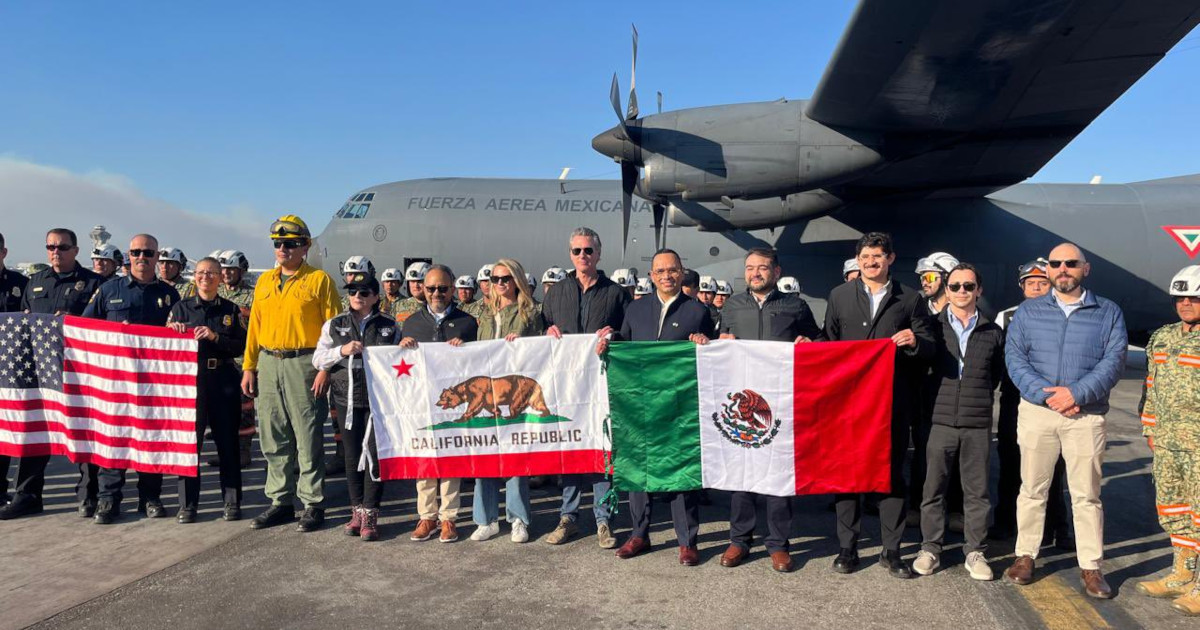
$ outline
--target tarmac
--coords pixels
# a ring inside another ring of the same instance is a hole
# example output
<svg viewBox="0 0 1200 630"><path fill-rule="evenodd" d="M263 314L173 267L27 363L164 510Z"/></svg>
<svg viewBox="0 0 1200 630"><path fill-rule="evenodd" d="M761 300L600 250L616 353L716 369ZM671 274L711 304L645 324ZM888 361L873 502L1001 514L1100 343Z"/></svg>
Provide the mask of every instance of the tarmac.
<svg viewBox="0 0 1200 630"><path fill-rule="evenodd" d="M894 579L875 563L880 550L878 520L864 518L861 570L846 576L829 569L837 548L829 496L797 497L791 544L797 571L775 574L761 546L741 568L721 568L718 558L728 544L728 495L711 491L712 506L701 507L700 567L679 566L666 504L655 505L652 553L624 561L596 545L590 509L581 517L582 535L562 546L542 542L557 523L558 488L533 490L535 515L529 544L511 543L506 525L501 536L482 543L471 541L469 484L464 487L458 543L412 542L407 538L415 525L413 482L392 482L386 491L380 542L365 543L342 532L348 513L344 478L327 481L328 519L324 529L304 535L287 526L251 531L248 519L265 507L263 461L258 456L246 473L245 521L222 522L214 468L203 467L204 504L197 524L179 525L172 519L147 519L134 513L136 475L130 475L123 519L110 526L98 526L75 515L75 466L60 457L51 462L44 515L0 523L0 554L8 559L0 583L0 628L171 628L175 630L226 628L456 627L714 629L737 627L878 628L1150 628L1157 630L1200 627L1200 622L1174 613L1168 601L1149 599L1134 591L1136 580L1167 571L1170 561L1169 541L1156 522L1149 453L1136 415L1141 375L1132 369L1113 394L1104 485L1106 556L1104 570L1117 598L1103 602L1082 596L1074 554L1046 548L1038 561L1037 581L1029 586L973 581L962 567L961 536L950 533L939 573L910 580ZM988 553L997 576L1012 562L1012 541L993 541ZM919 549L920 531L908 528L901 551L910 562ZM163 498L172 516L176 507L173 478L166 481ZM619 540L629 531L625 504L615 519Z"/></svg>

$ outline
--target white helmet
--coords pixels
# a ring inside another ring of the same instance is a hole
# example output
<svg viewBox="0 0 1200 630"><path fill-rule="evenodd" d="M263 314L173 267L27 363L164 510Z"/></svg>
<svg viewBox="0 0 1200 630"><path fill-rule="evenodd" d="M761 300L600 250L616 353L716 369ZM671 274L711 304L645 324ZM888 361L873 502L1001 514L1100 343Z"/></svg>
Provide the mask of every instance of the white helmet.
<svg viewBox="0 0 1200 630"><path fill-rule="evenodd" d="M479 270L476 276L478 282L490 281L491 274L494 264L484 264Z"/></svg>
<svg viewBox="0 0 1200 630"><path fill-rule="evenodd" d="M1200 297L1200 265L1190 265L1180 270L1172 279L1170 290L1170 295L1178 297Z"/></svg>
<svg viewBox="0 0 1200 630"><path fill-rule="evenodd" d="M469 274L460 276L455 281L455 289L469 289L474 290L477 288L476 279Z"/></svg>
<svg viewBox="0 0 1200 630"><path fill-rule="evenodd" d="M408 281L423 281L425 276L432 267L430 263L422 261L418 261L410 264L405 271L405 279Z"/></svg>
<svg viewBox="0 0 1200 630"><path fill-rule="evenodd" d="M698 288L698 291L703 292L711 292L715 293L717 289L717 281L711 276L706 275L700 276Z"/></svg>
<svg viewBox="0 0 1200 630"><path fill-rule="evenodd" d="M943 252L936 252L926 257L918 260L916 269L916 273L934 272L948 274L958 265L960 261L950 254Z"/></svg>
<svg viewBox="0 0 1200 630"><path fill-rule="evenodd" d="M733 292L732 286L729 282L722 280L717 280L716 283L717 287L716 294L719 295L731 296Z"/></svg>
<svg viewBox="0 0 1200 630"><path fill-rule="evenodd" d="M214 257L218 259L221 268L239 268L246 272L249 268L249 264L248 260L243 252L236 250L227 250Z"/></svg>
<svg viewBox="0 0 1200 630"><path fill-rule="evenodd" d="M97 259L110 260L119 265L123 264L123 258L121 252L113 244L105 244L103 246L93 249L91 253L91 259Z"/></svg>
<svg viewBox="0 0 1200 630"><path fill-rule="evenodd" d="M635 287L637 282L636 270L629 268L615 269L611 277L611 278L615 283L624 288Z"/></svg>
<svg viewBox="0 0 1200 630"><path fill-rule="evenodd" d="M179 248L163 248L160 252L160 257L159 262L173 261L181 265L181 267L186 267L187 259L183 252Z"/></svg>
<svg viewBox="0 0 1200 630"><path fill-rule="evenodd" d="M354 273L369 273L374 275L375 271L373 264L368 257L360 255L348 257L342 267L343 276Z"/></svg>
<svg viewBox="0 0 1200 630"><path fill-rule="evenodd" d="M551 267L545 271L542 277L542 283L556 283L566 279L566 272L560 267Z"/></svg>
<svg viewBox="0 0 1200 630"><path fill-rule="evenodd" d="M789 276L778 279L777 288L781 293L790 294L798 294L800 291L800 284L797 278ZM857 263L855 266L855 270L857 270Z"/></svg>
<svg viewBox="0 0 1200 630"><path fill-rule="evenodd" d="M649 295L653 290L653 285L648 277L638 278L635 288L635 295Z"/></svg>
<svg viewBox="0 0 1200 630"><path fill-rule="evenodd" d="M849 258L843 264L843 280L853 271L861 271L857 258Z"/></svg>
<svg viewBox="0 0 1200 630"><path fill-rule="evenodd" d="M526 275L527 285L530 287L531 291L537 288L537 284L536 278L530 273L526 271L525 277Z"/></svg>
<svg viewBox="0 0 1200 630"><path fill-rule="evenodd" d="M403 276L398 268L388 268L384 270L380 279L381 282L396 281L398 282L403 281Z"/></svg>
<svg viewBox="0 0 1200 630"><path fill-rule="evenodd" d="M215 250L207 256L213 258L220 260L221 256L223 255L225 250Z"/></svg>

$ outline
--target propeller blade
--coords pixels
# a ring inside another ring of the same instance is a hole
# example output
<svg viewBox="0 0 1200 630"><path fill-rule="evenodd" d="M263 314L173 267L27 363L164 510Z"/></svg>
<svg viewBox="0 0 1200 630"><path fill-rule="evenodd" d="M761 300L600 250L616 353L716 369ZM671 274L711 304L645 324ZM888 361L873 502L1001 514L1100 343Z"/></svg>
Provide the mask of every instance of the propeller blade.
<svg viewBox="0 0 1200 630"><path fill-rule="evenodd" d="M638 38L638 33L635 25L631 25L632 29L632 50L631 79L630 92L626 120L632 120L637 119L639 114L637 99L635 90L636 78L636 69Z"/></svg>
<svg viewBox="0 0 1200 630"><path fill-rule="evenodd" d="M660 115L662 112L663 95L661 91L657 91L657 111Z"/></svg>
<svg viewBox="0 0 1200 630"><path fill-rule="evenodd" d="M655 234L655 249L666 248L665 235L665 227L664 222L666 207L660 203L653 203L653 215Z"/></svg>
<svg viewBox="0 0 1200 630"><path fill-rule="evenodd" d="M620 93L618 81L616 73L614 73L610 93L610 100L611 104L619 122L620 126L624 129L625 120L621 113Z"/></svg>
<svg viewBox="0 0 1200 630"><path fill-rule="evenodd" d="M628 235L632 209L632 198L634 189L637 184L638 176L638 168L634 165L623 161L621 165L622 185L622 242L623 246L622 253L624 258L625 251L628 240Z"/></svg>

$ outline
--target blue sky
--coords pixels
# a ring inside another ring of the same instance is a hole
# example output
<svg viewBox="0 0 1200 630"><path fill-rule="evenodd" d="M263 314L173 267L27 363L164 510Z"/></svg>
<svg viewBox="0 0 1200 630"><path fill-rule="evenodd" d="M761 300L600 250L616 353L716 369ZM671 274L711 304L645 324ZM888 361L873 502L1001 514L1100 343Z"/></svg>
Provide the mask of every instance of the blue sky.
<svg viewBox="0 0 1200 630"><path fill-rule="evenodd" d="M813 91L854 6L851 2L542 3L109 2L11 2L0 10L0 156L76 172L118 178L150 197L196 213L264 217L290 209L314 218L318 228L352 191L377 183L429 176L554 177L566 165L579 177L617 177L616 165L590 150L589 138L615 122L606 98L612 73L618 71L623 90L629 89L629 23L636 20L641 34L638 83L643 112L653 109L655 90L663 91L667 109L731 102L807 97ZM1200 102L1200 36L1193 34L1039 174L1034 181L1085 181L1098 172L1110 183L1200 172L1196 103Z"/></svg>

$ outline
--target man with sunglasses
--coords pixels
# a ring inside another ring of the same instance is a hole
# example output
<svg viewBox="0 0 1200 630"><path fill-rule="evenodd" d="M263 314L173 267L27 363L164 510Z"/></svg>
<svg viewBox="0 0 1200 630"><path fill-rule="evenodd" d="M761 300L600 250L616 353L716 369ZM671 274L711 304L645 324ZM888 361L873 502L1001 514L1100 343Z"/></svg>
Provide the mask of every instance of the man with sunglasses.
<svg viewBox="0 0 1200 630"><path fill-rule="evenodd" d="M564 334L593 334L599 331L611 332L622 327L626 307L632 300L629 293L598 269L602 251L600 236L590 228L578 227L568 237L568 253L573 269L546 291L543 298L542 313L546 323L548 336L559 338ZM579 533L577 522L584 488L590 485L593 491L593 514L597 527L597 540L600 547L608 549L617 546L609 524L610 514L602 499L612 486L601 474L563 475L562 482L563 492L558 526L545 538L548 544L563 544Z"/></svg>
<svg viewBox="0 0 1200 630"><path fill-rule="evenodd" d="M445 342L452 346L476 340L478 336L478 324L474 317L453 306L452 295L455 276L448 266L437 264L422 272L423 292L429 302L423 309L411 314L404 322L401 328L399 346L414 349L419 343ZM419 521L416 529L410 536L410 541L427 541L437 532L441 543L450 543L459 539L455 523L460 507L460 493L461 479L418 479L416 485Z"/></svg>
<svg viewBox="0 0 1200 630"><path fill-rule="evenodd" d="M938 569L946 529L947 491L951 483L960 483L964 518L966 569L972 579L990 581L994 576L985 556L989 510L989 459L994 393L1004 375L1003 330L980 313L977 307L982 291L982 277L973 265L961 262L949 272L945 289L949 305L936 317L935 328L940 327L940 338L931 367L931 376L935 383L932 422L926 446L927 464L923 489L912 489L923 494L921 509L922 548L913 564L913 570L920 575L929 575ZM956 463L959 474L956 479L951 473Z"/></svg>
<svg viewBox="0 0 1200 630"><path fill-rule="evenodd" d="M45 242L49 267L31 275L20 297L19 310L26 312L80 315L84 311L96 290L105 281L102 277L77 262L78 248L75 232L65 228L56 228L47 232ZM50 459L48 455L27 457L19 459L13 502L0 509L0 521L42 512L42 495L45 469ZM79 489L81 503L80 514L90 518L95 506L95 477L91 476L82 481ZM0 469L7 471L9 458L4 456L0 458ZM6 300L11 300L13 288L9 288ZM92 481L89 490L86 480ZM6 270L4 275L15 275ZM90 496L90 503L84 498Z"/></svg>
<svg viewBox="0 0 1200 630"><path fill-rule="evenodd" d="M159 253L157 239L151 235L141 234L132 237L129 248L131 267L129 276L103 284L81 315L113 322L159 326L166 326L172 306L180 299L177 290L155 276L155 266ZM97 505L94 517L96 524L110 524L119 518L126 470L100 467L97 472ZM161 518L168 515L161 501L163 475L140 472L138 476L138 511L150 518ZM81 472L86 476L90 467L81 464Z"/></svg>
<svg viewBox="0 0 1200 630"><path fill-rule="evenodd" d="M1200 615L1200 584L1197 580L1197 552L1200 545L1200 427L1200 264L1182 268L1173 278L1169 288L1179 320L1155 331L1146 347L1147 371L1140 414L1143 428L1153 455L1153 474L1159 523L1170 537L1174 555L1173 572L1157 580L1139 582L1136 587L1142 594L1157 598L1174 598L1173 608L1188 616Z"/></svg>
<svg viewBox="0 0 1200 630"><path fill-rule="evenodd" d="M1018 441L1021 452L1021 488L1017 504L1016 562L1005 572L1008 580L1021 586L1032 582L1035 562L1042 541L1048 490L1060 453L1066 462L1068 488L1072 498L1078 562L1087 596L1108 599L1114 595L1099 569L1103 554L1103 511L1100 496L1109 394L1123 374L1128 341L1124 317L1118 305L1085 289L1082 285L1091 268L1079 246L1066 242L1051 250L1047 265L1054 289L1048 295L1022 303L1008 326L1006 357L1007 368L1022 397L1018 412Z"/></svg>
<svg viewBox="0 0 1200 630"><path fill-rule="evenodd" d="M340 297L332 277L304 261L311 245L311 234L305 222L296 215L283 215L269 228L278 267L258 277L248 329L241 387L244 394L255 398L261 448L267 463L267 477L264 490L272 505L253 519L251 527L260 529L290 522L295 518L294 500L298 498L306 506L296 531L309 532L318 529L324 520L323 420L316 381L317 370L311 362L324 322L340 313Z"/></svg>

